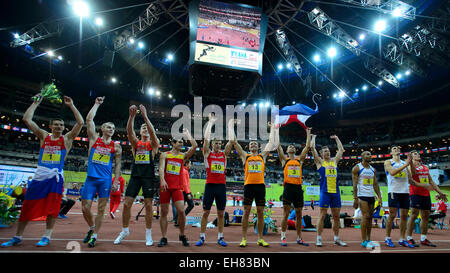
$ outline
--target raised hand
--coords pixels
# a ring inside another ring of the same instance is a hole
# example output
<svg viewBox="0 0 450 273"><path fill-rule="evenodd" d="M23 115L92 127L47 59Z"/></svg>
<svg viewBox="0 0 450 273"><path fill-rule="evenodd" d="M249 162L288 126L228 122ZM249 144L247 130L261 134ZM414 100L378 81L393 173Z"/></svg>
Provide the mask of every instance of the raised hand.
<svg viewBox="0 0 450 273"><path fill-rule="evenodd" d="M335 140L339 138L335 135L333 135L329 137L331 138L329 139L334 139Z"/></svg>
<svg viewBox="0 0 450 273"><path fill-rule="evenodd" d="M69 106L73 105L73 101L70 97L66 96L63 97L64 101L64 104L68 106Z"/></svg>
<svg viewBox="0 0 450 273"><path fill-rule="evenodd" d="M143 115L141 116L145 116L147 115L147 111L144 105L140 104L139 107L140 113Z"/></svg>
<svg viewBox="0 0 450 273"><path fill-rule="evenodd" d="M97 97L95 101L95 104L99 104L100 105L104 102L105 96L101 97Z"/></svg>
<svg viewBox="0 0 450 273"><path fill-rule="evenodd" d="M43 98L41 94L39 94L41 93L37 94L34 96L32 98L34 102L32 103L39 104L42 102Z"/></svg>
<svg viewBox="0 0 450 273"><path fill-rule="evenodd" d="M183 134L186 138L186 140L190 140L192 138L190 133L185 127L183 130Z"/></svg>
<svg viewBox="0 0 450 273"><path fill-rule="evenodd" d="M137 112L137 108L136 105L131 105L129 108L129 115L131 116L135 116Z"/></svg>

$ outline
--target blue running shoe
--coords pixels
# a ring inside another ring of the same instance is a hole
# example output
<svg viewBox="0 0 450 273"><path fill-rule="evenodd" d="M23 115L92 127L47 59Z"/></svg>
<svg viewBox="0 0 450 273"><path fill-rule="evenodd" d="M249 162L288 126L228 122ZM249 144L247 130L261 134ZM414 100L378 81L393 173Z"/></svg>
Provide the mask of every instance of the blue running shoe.
<svg viewBox="0 0 450 273"><path fill-rule="evenodd" d="M62 214L60 214L59 213L58 218L63 219L67 219L68 217Z"/></svg>
<svg viewBox="0 0 450 273"><path fill-rule="evenodd" d="M13 237L13 238L6 242L2 244L1 243L1 247L8 247L18 245L22 242L22 240L16 237Z"/></svg>
<svg viewBox="0 0 450 273"><path fill-rule="evenodd" d="M200 240L198 242L197 241L195 245L198 246L202 246L205 242L204 238L200 237Z"/></svg>
<svg viewBox="0 0 450 273"><path fill-rule="evenodd" d="M414 248L414 245L412 245L405 240L401 241L399 241L399 245L406 247L413 248Z"/></svg>
<svg viewBox="0 0 450 273"><path fill-rule="evenodd" d="M309 246L308 242L307 244L303 239L297 239L297 244L304 245L305 246Z"/></svg>
<svg viewBox="0 0 450 273"><path fill-rule="evenodd" d="M392 248L395 247L395 246L391 239L386 239L385 241L385 245Z"/></svg>
<svg viewBox="0 0 450 273"><path fill-rule="evenodd" d="M38 247L44 247L48 245L50 241L47 237L42 237L42 239L35 245Z"/></svg>
<svg viewBox="0 0 450 273"><path fill-rule="evenodd" d="M366 248L367 246L368 241L367 240L361 243L362 248L363 247Z"/></svg>
<svg viewBox="0 0 450 273"><path fill-rule="evenodd" d="M218 240L218 244L224 247L228 246L227 245L227 243L225 242L223 237L222 237Z"/></svg>

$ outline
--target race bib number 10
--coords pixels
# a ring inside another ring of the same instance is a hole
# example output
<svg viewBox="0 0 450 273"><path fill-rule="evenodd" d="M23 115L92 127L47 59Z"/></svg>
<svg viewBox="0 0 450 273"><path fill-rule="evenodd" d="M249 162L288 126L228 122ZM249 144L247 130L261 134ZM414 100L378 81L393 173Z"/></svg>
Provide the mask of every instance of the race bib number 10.
<svg viewBox="0 0 450 273"><path fill-rule="evenodd" d="M213 161L211 165L211 173L224 173L225 166L224 168L224 162Z"/></svg>

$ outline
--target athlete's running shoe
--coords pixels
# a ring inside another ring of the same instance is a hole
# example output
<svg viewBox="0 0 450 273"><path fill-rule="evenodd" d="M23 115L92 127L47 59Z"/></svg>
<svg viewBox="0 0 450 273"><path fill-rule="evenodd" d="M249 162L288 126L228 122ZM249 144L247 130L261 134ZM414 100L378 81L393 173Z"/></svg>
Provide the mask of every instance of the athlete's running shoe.
<svg viewBox="0 0 450 273"><path fill-rule="evenodd" d="M287 243L286 238L282 238L281 242L281 246L287 246Z"/></svg>
<svg viewBox="0 0 450 273"><path fill-rule="evenodd" d="M361 243L361 246L364 248L366 248L368 243L368 241L365 241Z"/></svg>
<svg viewBox="0 0 450 273"><path fill-rule="evenodd" d="M244 238L242 238L240 245L240 247L246 247L247 243L247 240Z"/></svg>
<svg viewBox="0 0 450 273"><path fill-rule="evenodd" d="M167 239L166 237L162 237L159 242L158 245L158 247L162 247L167 245L168 243Z"/></svg>
<svg viewBox="0 0 450 273"><path fill-rule="evenodd" d="M374 241L368 241L372 243L371 244L375 246L376 247L380 247L380 244Z"/></svg>
<svg viewBox="0 0 450 273"><path fill-rule="evenodd" d="M257 241L257 245L265 247L267 247L270 245L262 239L260 239Z"/></svg>
<svg viewBox="0 0 450 273"><path fill-rule="evenodd" d="M204 238L200 237L199 241L197 241L195 245L197 246L201 246L204 245L205 241Z"/></svg>
<svg viewBox="0 0 450 273"><path fill-rule="evenodd" d="M96 242L96 238L91 237L89 241L88 242L88 246L92 248L95 247Z"/></svg>
<svg viewBox="0 0 450 273"><path fill-rule="evenodd" d="M339 239L335 240L334 242L336 245L345 247L348 245L346 243Z"/></svg>
<svg viewBox="0 0 450 273"><path fill-rule="evenodd" d="M410 248L414 248L414 245L408 243L408 241L404 240L402 241L397 242L399 243L399 245Z"/></svg>
<svg viewBox="0 0 450 273"><path fill-rule="evenodd" d="M223 237L222 237L218 240L218 244L224 247L228 246L227 245L227 243L225 242Z"/></svg>
<svg viewBox="0 0 450 273"><path fill-rule="evenodd" d="M21 244L22 240L16 237L13 237L13 238L6 242L2 244L1 243L1 247L8 247L17 245Z"/></svg>
<svg viewBox="0 0 450 273"><path fill-rule="evenodd" d="M50 240L46 237L42 237L40 241L35 245L38 247L43 247L47 246L50 242Z"/></svg>
<svg viewBox="0 0 450 273"><path fill-rule="evenodd" d="M426 239L422 241L421 240L421 244L426 246L435 247L437 246L431 242L427 239Z"/></svg>
<svg viewBox="0 0 450 273"><path fill-rule="evenodd" d="M375 246L372 241L367 241L366 248L369 249L375 249Z"/></svg>
<svg viewBox="0 0 450 273"><path fill-rule="evenodd" d="M307 244L303 239L297 239L297 244L304 245L305 246L309 246L308 242Z"/></svg>
<svg viewBox="0 0 450 273"><path fill-rule="evenodd" d="M87 233L86 237L84 238L83 243L88 243L91 238L92 235L94 231L93 230L89 230Z"/></svg>
<svg viewBox="0 0 450 273"><path fill-rule="evenodd" d="M419 247L418 243L417 245L416 242L412 239L408 240L407 242L415 247Z"/></svg>
<svg viewBox="0 0 450 273"><path fill-rule="evenodd" d="M153 242L151 234L146 234L146 246L153 246Z"/></svg>
<svg viewBox="0 0 450 273"><path fill-rule="evenodd" d="M185 235L181 235L180 234L179 239L185 247L189 246L189 243Z"/></svg>
<svg viewBox="0 0 450 273"><path fill-rule="evenodd" d="M115 245L120 244L123 239L128 236L129 236L130 232L127 232L121 231L119 235L115 240L114 243Z"/></svg>
<svg viewBox="0 0 450 273"><path fill-rule="evenodd" d="M317 238L316 242L316 246L318 247L322 247L322 238Z"/></svg>
<svg viewBox="0 0 450 273"><path fill-rule="evenodd" d="M394 248L395 246L391 239L385 239L385 245L389 247Z"/></svg>

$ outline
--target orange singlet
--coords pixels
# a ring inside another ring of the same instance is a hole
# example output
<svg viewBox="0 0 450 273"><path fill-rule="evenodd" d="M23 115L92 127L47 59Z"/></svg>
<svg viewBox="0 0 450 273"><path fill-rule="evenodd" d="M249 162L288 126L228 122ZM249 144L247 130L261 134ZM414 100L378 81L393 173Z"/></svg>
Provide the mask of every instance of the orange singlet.
<svg viewBox="0 0 450 273"><path fill-rule="evenodd" d="M251 154L247 154L246 158L245 167L245 180L244 185L251 184L264 184L264 180L265 164L263 158L264 157L260 154L253 156Z"/></svg>
<svg viewBox="0 0 450 273"><path fill-rule="evenodd" d="M302 167L298 159L288 159L284 167L284 172L283 170L284 176L284 186L286 183L298 185L302 185Z"/></svg>

